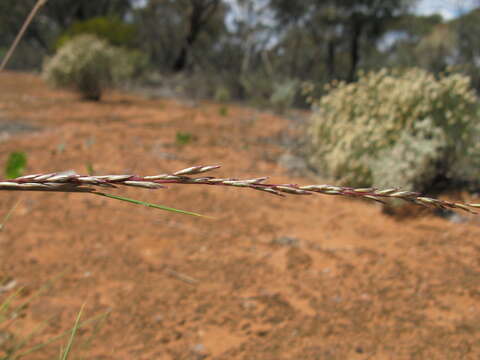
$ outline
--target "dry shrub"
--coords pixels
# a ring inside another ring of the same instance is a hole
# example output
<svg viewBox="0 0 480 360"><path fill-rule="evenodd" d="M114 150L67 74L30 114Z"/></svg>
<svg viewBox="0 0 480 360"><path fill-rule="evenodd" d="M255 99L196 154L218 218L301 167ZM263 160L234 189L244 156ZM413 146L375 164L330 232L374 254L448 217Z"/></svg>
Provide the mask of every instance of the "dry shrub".
<svg viewBox="0 0 480 360"><path fill-rule="evenodd" d="M43 68L43 75L46 80L53 85L59 87L71 88L79 92L83 98L90 100L99 100L104 90L114 85L126 80L133 76L142 63L142 58L141 54L109 45L106 41L100 39L92 35L79 35L66 42L57 52L54 56L46 61Z"/></svg>
<svg viewBox="0 0 480 360"><path fill-rule="evenodd" d="M311 145L309 158L312 164L325 175L353 186L400 186L405 189L427 190L438 176L461 180L478 178L480 161L479 128L476 113L476 97L470 86L469 78L458 74L443 75L438 78L425 71L414 68L405 70L384 70L360 75L358 82L350 84L340 83L331 86L328 94L316 102L310 130Z"/></svg>

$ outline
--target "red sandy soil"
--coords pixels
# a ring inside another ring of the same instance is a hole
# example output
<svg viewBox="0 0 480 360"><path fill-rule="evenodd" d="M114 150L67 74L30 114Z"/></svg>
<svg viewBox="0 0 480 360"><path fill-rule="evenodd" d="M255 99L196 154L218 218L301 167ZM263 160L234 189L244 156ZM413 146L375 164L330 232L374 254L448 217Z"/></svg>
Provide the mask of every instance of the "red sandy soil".
<svg viewBox="0 0 480 360"><path fill-rule="evenodd" d="M252 190L202 186L175 185L163 190L119 189L114 193L214 216L215 220L189 217L84 194L27 193L3 192L0 214L5 214L19 201L0 236L0 277L17 281L14 289L0 295L0 300L19 288L25 288L21 301L58 276L48 290L33 300L11 327L0 331L18 338L42 323L48 324L31 343L52 337L70 328L82 304L86 303L83 319L111 311L87 348L79 346L92 335L92 325L79 332L74 355L91 359L480 359L480 228L474 215L465 215L466 222L455 223L428 214L399 221L384 214L376 204L336 197L320 196L280 198ZM0 145L1 163L5 163L10 152L20 150L28 154L27 174L72 169L85 174L90 163L97 174L124 173L151 175L197 165L222 164L215 176L241 178L270 175L273 182L313 183L311 178L292 177L276 161L284 150L273 140L288 132L290 120L255 110L228 105L228 115L222 117L219 104L204 103L194 104L172 99L149 99L114 92L99 103L84 102L71 93L49 89L37 76L4 72L0 77L0 122L31 124L38 130L3 137ZM27 357L33 359L54 359L65 339ZM178 131L194 134L195 140L185 146L176 145L175 136ZM285 236L297 241L278 241Z"/></svg>

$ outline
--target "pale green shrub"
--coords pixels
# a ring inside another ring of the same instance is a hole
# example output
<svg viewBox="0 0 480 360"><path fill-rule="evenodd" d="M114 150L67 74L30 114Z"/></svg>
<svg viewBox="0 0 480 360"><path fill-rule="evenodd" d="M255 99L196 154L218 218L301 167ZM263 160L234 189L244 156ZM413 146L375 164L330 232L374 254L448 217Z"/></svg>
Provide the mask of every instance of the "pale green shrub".
<svg viewBox="0 0 480 360"><path fill-rule="evenodd" d="M288 79L274 84L273 91L270 97L270 103L276 111L282 112L289 108L293 105L294 101L299 89L299 81L295 79Z"/></svg>
<svg viewBox="0 0 480 360"><path fill-rule="evenodd" d="M294 104L296 96L300 93L300 82L296 79L291 79L287 78L283 79L279 79L272 75L259 72L255 72L242 75L239 80L241 84L245 98L247 98L253 105L263 107L271 108L277 111L281 112L292 106Z"/></svg>
<svg viewBox="0 0 480 360"><path fill-rule="evenodd" d="M255 106L265 107L269 105L271 95L273 92L273 81L269 75L261 72L252 72L250 73L242 74L239 79L244 97L251 103Z"/></svg>
<svg viewBox="0 0 480 360"><path fill-rule="evenodd" d="M413 131L402 131L396 143L391 147L381 151L378 157L371 162L370 167L373 180L376 186L381 187L391 187L392 184L406 190L411 190L418 189L426 184L432 183L437 172L441 157L444 153L447 142L446 135L442 129L433 125L431 119L425 119L425 120L414 124Z"/></svg>
<svg viewBox="0 0 480 360"><path fill-rule="evenodd" d="M92 35L80 35L73 38L62 46L53 57L46 61L43 68L43 77L54 86L70 88L79 92L85 99L94 100L99 100L104 90L129 78L134 74L140 63L141 57L138 52L132 52L116 47L111 46L107 42Z"/></svg>
<svg viewBox="0 0 480 360"><path fill-rule="evenodd" d="M476 115L476 98L467 77L457 74L436 78L428 72L418 69L389 71L383 70L375 73L361 74L357 83L348 84L339 83L332 87L329 93L316 102L310 130L311 147L309 161L325 175L353 186L386 186L399 185L406 189L414 188L425 191L436 176L441 174L452 178L479 177L480 151L478 140L478 121Z"/></svg>
<svg viewBox="0 0 480 360"><path fill-rule="evenodd" d="M227 102L231 101L232 96L230 90L226 87L224 86L220 86L216 89L215 89L213 97L215 101L225 103L223 102Z"/></svg>

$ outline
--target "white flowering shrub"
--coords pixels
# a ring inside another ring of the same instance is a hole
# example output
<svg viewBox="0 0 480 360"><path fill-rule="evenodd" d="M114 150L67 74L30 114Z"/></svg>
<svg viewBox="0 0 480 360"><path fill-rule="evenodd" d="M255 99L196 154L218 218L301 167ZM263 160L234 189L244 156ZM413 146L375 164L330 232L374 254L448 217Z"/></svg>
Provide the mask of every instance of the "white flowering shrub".
<svg viewBox="0 0 480 360"><path fill-rule="evenodd" d="M86 99L93 100L100 100L104 90L122 81L126 80L133 75L138 67L141 57L137 52L133 52L109 45L106 41L100 39L92 35L79 35L66 42L57 52L54 56L46 61L43 68L43 77L50 83L55 86L69 88L76 90Z"/></svg>
<svg viewBox="0 0 480 360"><path fill-rule="evenodd" d="M387 188L392 186L392 184L406 190L412 190L419 189L433 182L434 178L437 174L442 159L438 157L443 156L444 148L447 143L446 135L440 128L433 126L431 119L425 119L425 120L414 124L413 131L402 131L396 143L391 147L381 151L376 159L372 160L370 164L370 168L374 184L379 187L383 186Z"/></svg>
<svg viewBox="0 0 480 360"><path fill-rule="evenodd" d="M309 159L312 165L326 176L352 186L400 186L405 189L427 190L437 175L466 180L478 178L480 173L479 121L476 114L477 100L467 77L457 74L443 76L438 79L428 72L415 68L404 70L386 70L360 75L358 82L350 84L340 83L330 87L329 93L314 104L315 109L310 129L310 140Z"/></svg>

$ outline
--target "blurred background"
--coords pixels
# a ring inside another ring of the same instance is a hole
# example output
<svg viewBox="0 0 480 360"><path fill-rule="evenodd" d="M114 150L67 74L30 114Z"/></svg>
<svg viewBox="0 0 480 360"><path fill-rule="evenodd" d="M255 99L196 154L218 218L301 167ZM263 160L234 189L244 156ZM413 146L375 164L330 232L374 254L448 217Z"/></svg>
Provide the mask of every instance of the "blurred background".
<svg viewBox="0 0 480 360"><path fill-rule="evenodd" d="M249 101L262 105L271 102L287 92L295 106L306 106L305 98L296 90L303 81L314 82L320 94L323 84L336 80L355 81L358 72L386 68L418 66L437 75L451 66L471 76L473 87L478 90L480 86L478 71L478 3L474 0L391 0L384 1L366 0L357 1L339 0L324 1L252 0L100 0L95 2L71 0L59 1L52 0L47 2L35 22L31 26L7 68L21 70L40 70L45 57L53 55L68 39L83 33L93 34L106 40L111 44L136 52L142 76L137 72L137 84L159 87L166 86L200 97ZM0 3L1 20L0 55L5 52L35 2L34 0L5 0Z"/></svg>

